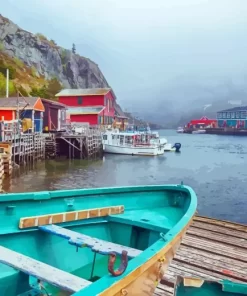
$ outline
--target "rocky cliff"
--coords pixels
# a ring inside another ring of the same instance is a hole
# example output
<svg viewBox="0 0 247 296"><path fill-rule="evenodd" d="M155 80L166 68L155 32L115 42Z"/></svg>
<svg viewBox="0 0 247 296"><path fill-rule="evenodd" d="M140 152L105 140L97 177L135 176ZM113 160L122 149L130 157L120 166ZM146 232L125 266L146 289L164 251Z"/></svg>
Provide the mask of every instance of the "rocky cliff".
<svg viewBox="0 0 247 296"><path fill-rule="evenodd" d="M7 56L16 62L16 66L20 66L23 62L23 70L28 72L27 68L31 69L30 76L37 78L37 81L48 80L56 77L60 82L64 88L84 88L105 87L109 87L108 83L99 68L98 65L87 58L82 57L67 50L56 45L54 41L48 39L44 36L40 34L35 35L20 28L10 20L0 15L0 53L2 54L2 58L8 59Z"/></svg>

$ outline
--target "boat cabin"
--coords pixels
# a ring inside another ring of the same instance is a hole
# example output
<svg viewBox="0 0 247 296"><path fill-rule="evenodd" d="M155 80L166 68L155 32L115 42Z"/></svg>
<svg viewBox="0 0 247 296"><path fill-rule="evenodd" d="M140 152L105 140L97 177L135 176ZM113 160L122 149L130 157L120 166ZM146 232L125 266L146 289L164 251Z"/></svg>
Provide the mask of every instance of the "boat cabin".
<svg viewBox="0 0 247 296"><path fill-rule="evenodd" d="M105 144L117 146L130 146L147 145L151 145L150 141L151 137L151 136L147 134L134 133L126 132L128 133L116 132L109 132L109 131L104 134L103 135L103 144Z"/></svg>

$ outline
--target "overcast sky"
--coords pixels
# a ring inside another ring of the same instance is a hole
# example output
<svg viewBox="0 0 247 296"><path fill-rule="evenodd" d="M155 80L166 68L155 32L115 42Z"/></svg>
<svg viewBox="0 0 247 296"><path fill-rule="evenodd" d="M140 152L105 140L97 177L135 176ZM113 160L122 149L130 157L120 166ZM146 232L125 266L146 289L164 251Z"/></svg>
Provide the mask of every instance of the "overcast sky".
<svg viewBox="0 0 247 296"><path fill-rule="evenodd" d="M126 107L130 108L132 101L147 107L147 101L151 100L154 104L159 105L166 101L174 100L181 103L189 99L206 98L209 102L214 99L215 93L213 89L232 81L242 87L247 81L247 0L101 0L3 0L0 13L9 18L23 28L34 33L39 32L54 40L60 45L66 48L71 48L72 42L76 44L77 52L95 61L100 67L110 84L114 89L120 102Z"/></svg>

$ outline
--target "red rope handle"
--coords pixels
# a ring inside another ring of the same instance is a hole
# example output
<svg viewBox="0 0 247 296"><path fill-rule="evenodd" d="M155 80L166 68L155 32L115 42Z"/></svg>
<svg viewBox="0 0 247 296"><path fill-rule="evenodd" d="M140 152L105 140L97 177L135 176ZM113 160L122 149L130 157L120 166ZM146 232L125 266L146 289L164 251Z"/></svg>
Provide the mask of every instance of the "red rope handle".
<svg viewBox="0 0 247 296"><path fill-rule="evenodd" d="M116 270L114 270L114 264L116 260L116 253L111 252L109 255L108 266L108 271L114 276L118 276L123 274L126 269L128 264L128 260L127 251L123 250L122 252L121 259L121 263L118 269Z"/></svg>

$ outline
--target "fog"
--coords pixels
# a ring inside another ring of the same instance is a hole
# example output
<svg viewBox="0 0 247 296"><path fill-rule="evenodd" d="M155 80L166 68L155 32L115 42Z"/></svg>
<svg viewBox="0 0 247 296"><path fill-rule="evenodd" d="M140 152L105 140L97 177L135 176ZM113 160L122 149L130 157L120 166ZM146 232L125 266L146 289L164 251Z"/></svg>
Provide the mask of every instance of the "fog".
<svg viewBox="0 0 247 296"><path fill-rule="evenodd" d="M167 109L170 116L182 110L187 111L195 107L221 100L245 99L247 95L247 0L239 0L130 0L54 0L50 1L34 0L5 0L1 5L1 14L9 18L23 28L34 33L39 32L54 40L60 45L70 49L75 42L78 53L91 59L98 64L115 92L119 102L124 109L142 114L157 114L161 116Z"/></svg>

